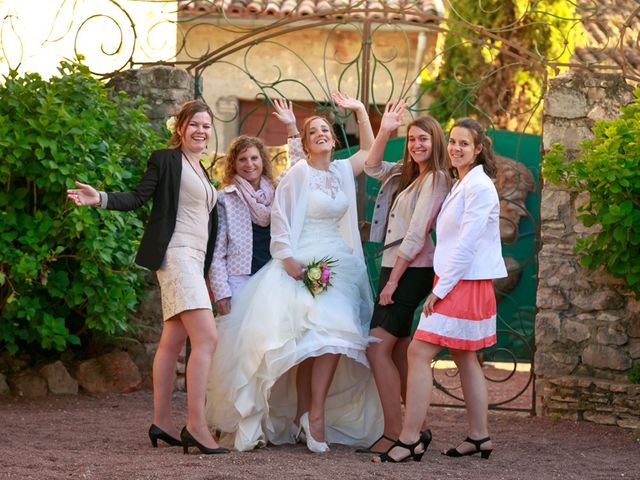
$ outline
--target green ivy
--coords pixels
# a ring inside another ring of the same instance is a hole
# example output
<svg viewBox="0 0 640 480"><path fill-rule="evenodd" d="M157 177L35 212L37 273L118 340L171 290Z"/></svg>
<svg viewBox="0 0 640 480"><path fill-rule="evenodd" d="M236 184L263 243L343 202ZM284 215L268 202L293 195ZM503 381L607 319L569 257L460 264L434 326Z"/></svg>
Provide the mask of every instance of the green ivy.
<svg viewBox="0 0 640 480"><path fill-rule="evenodd" d="M581 255L581 263L591 269L602 268L612 276L623 279L627 289L640 299L640 88L635 92L636 100L622 109L620 117L612 121L603 120L596 122L593 130L594 138L583 142L581 154L571 162L566 162L563 145L555 144L543 160L544 176L556 184L564 185L579 192L588 192L589 201L579 208L578 219L587 227L597 226L596 231L577 239L575 251Z"/></svg>
<svg viewBox="0 0 640 480"><path fill-rule="evenodd" d="M46 350L62 351L70 344L79 344L85 333L113 334L127 331L129 314L135 310L144 289L143 271L134 265L133 261L143 227L144 209L136 213L111 212L93 208L78 208L66 199L66 190L77 180L103 190L122 190L132 186L143 170L150 152L160 146L158 134L151 128L141 100L133 101L121 93L115 94L90 75L88 68L76 63L61 62L58 75L45 82L37 73L20 77L14 71L5 77L0 89L0 344L12 353L36 344Z"/></svg>

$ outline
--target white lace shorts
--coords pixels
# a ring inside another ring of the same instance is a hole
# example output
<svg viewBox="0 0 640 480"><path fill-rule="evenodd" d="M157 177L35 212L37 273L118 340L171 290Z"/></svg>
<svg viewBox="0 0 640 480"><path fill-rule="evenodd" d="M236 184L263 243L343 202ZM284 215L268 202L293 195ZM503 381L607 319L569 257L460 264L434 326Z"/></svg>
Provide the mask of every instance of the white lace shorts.
<svg viewBox="0 0 640 480"><path fill-rule="evenodd" d="M167 250L160 269L156 272L160 287L162 304L163 317L165 321L184 311L198 309L211 309L212 306L204 275L204 268L205 252L186 247L174 247Z"/></svg>

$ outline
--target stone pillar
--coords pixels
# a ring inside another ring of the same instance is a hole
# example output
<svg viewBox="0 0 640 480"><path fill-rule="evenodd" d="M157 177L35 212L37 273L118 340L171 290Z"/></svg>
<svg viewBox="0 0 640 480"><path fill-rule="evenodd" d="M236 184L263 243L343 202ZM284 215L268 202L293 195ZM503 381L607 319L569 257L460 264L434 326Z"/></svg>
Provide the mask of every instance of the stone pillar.
<svg viewBox="0 0 640 480"><path fill-rule="evenodd" d="M185 70L169 66L152 66L139 69L127 70L115 76L106 84L118 91L124 91L131 97L142 96L149 106L147 114L154 127L158 128L165 123L166 119L175 113L183 103L194 98L195 84L195 78Z"/></svg>
<svg viewBox="0 0 640 480"><path fill-rule="evenodd" d="M539 265L537 299L535 371L538 413L614 425L640 428L640 385L629 385L626 372L640 357L640 303L622 290L620 281L601 272L588 270L580 265L579 258L572 252L577 237L588 230L576 219L577 208L587 200L585 196L544 181L541 193L540 225L542 246L538 260ZM621 76L587 72L565 74L552 79L544 103L543 146L546 153L554 143L564 144L569 162L579 154L582 140L592 137L591 128L598 119L616 119L621 107L633 100L632 89Z"/></svg>

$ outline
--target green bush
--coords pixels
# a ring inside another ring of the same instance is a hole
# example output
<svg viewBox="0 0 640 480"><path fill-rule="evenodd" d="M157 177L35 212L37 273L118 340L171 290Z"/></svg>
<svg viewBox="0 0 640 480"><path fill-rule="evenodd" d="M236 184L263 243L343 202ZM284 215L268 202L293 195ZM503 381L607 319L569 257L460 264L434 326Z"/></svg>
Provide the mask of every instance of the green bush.
<svg viewBox="0 0 640 480"><path fill-rule="evenodd" d="M0 344L13 354L21 348L39 346L46 350L62 351L71 344L79 344L83 334L112 334L126 331L128 315L134 311L144 290L143 271L132 263L143 228L141 216L146 214L144 209L136 213L111 212L93 208L78 208L66 199L66 190L76 179L105 190L120 190L130 188L142 172L151 151L160 146L159 137L151 128L140 101L133 101L121 93L109 96L110 91L82 65L63 62L59 68L60 76L44 81L38 74L8 74L0 88Z"/></svg>
<svg viewBox="0 0 640 480"><path fill-rule="evenodd" d="M629 382L632 384L640 384L640 363L638 363L630 369L628 375Z"/></svg>
<svg viewBox="0 0 640 480"><path fill-rule="evenodd" d="M589 192L589 201L579 208L578 219L587 227L598 226L597 231L577 239L575 251L581 255L581 263L591 269L602 268L613 276L623 279L627 289L640 299L640 89L635 91L636 100L622 109L620 117L611 121L598 121L593 129L594 139L583 141L581 154L569 163L565 161L564 148L560 145L554 145L543 161L543 173L546 178L557 184L561 184L580 192Z"/></svg>

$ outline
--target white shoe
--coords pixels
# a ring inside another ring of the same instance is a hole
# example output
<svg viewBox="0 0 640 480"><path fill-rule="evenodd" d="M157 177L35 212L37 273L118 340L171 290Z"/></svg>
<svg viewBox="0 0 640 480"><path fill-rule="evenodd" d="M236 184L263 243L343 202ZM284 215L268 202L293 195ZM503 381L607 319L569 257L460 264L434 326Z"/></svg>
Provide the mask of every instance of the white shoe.
<svg viewBox="0 0 640 480"><path fill-rule="evenodd" d="M306 436L302 428L302 426L298 425L294 422L292 422L290 429L290 433L293 439L294 443L305 443L306 441Z"/></svg>
<svg viewBox="0 0 640 480"><path fill-rule="evenodd" d="M329 447L326 442L320 442L315 440L311 435L309 422L308 415L308 411L300 417L300 424L306 436L306 443L308 448L311 452L318 453L324 453L329 451Z"/></svg>

